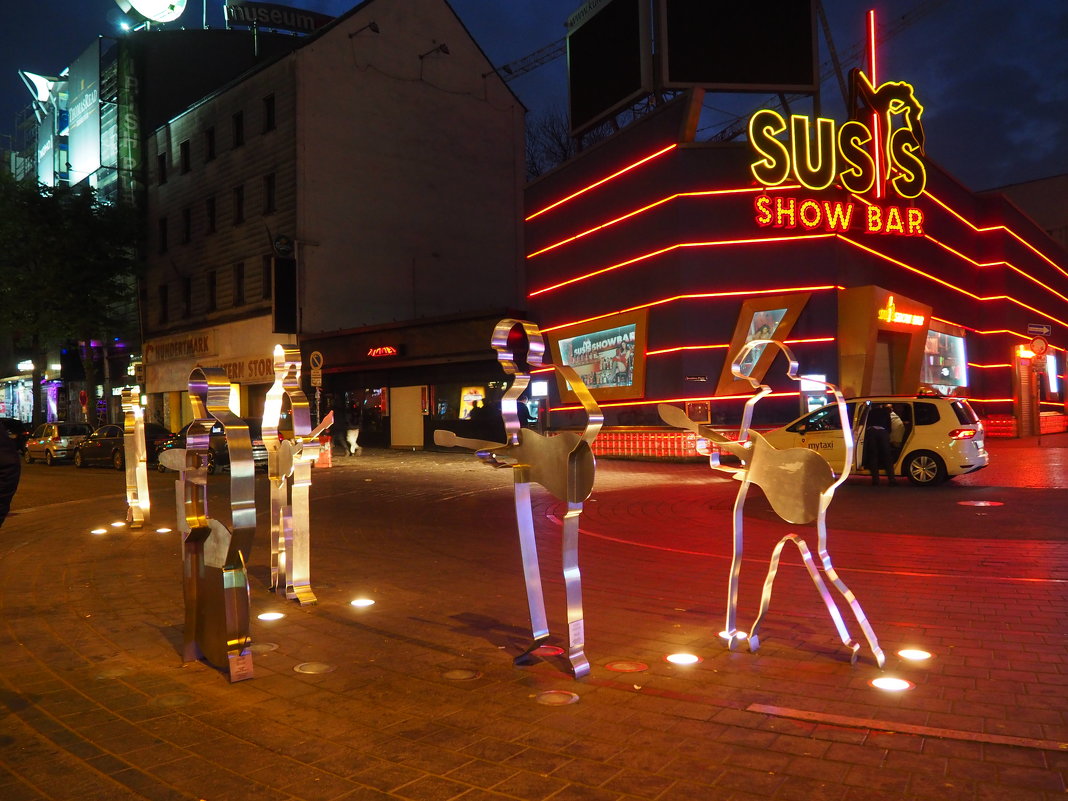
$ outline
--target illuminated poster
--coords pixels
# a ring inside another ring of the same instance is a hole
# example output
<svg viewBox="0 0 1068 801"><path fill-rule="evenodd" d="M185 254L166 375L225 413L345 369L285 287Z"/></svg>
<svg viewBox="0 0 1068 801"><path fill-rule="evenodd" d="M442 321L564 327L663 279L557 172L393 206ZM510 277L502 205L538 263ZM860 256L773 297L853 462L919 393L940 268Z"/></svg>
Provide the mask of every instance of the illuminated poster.
<svg viewBox="0 0 1068 801"><path fill-rule="evenodd" d="M952 387L967 387L966 355L964 337L928 330L925 344L923 366L921 372L921 383L927 384L940 388L948 395Z"/></svg>
<svg viewBox="0 0 1068 801"><path fill-rule="evenodd" d="M49 112L40 123L38 128L37 151L37 181L46 186L53 186L55 179L55 154L53 149L55 116L54 112Z"/></svg>
<svg viewBox="0 0 1068 801"><path fill-rule="evenodd" d="M756 312L751 319L746 337L745 343L755 340L770 340L786 313L787 308L781 308ZM745 375L750 376L763 351L765 346L755 346L746 356L740 364L740 372Z"/></svg>
<svg viewBox="0 0 1068 801"><path fill-rule="evenodd" d="M69 102L69 180L72 185L85 179L100 168L100 108L99 95L100 73L100 42L98 38L71 66L68 82Z"/></svg>
<svg viewBox="0 0 1068 801"><path fill-rule="evenodd" d="M613 328L584 334L561 340L559 344L562 363L574 368L588 389L594 390L606 388L631 387L635 380L635 362L636 324L632 323Z"/></svg>

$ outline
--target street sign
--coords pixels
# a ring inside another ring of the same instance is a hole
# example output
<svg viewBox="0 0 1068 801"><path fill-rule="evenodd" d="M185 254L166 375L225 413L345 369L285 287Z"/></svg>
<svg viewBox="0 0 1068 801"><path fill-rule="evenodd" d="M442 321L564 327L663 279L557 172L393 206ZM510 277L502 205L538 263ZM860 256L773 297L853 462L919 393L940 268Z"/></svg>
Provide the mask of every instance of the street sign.
<svg viewBox="0 0 1068 801"><path fill-rule="evenodd" d="M1027 334L1034 336L1044 336L1049 337L1052 333L1052 327L1050 324L1034 323L1030 323L1027 327Z"/></svg>
<svg viewBox="0 0 1068 801"><path fill-rule="evenodd" d="M309 357L309 361L310 365L313 370L319 370L322 368L324 361L322 353L318 351L313 351Z"/></svg>
<svg viewBox="0 0 1068 801"><path fill-rule="evenodd" d="M322 387L322 370L313 368L310 372L310 380L313 387Z"/></svg>
<svg viewBox="0 0 1068 801"><path fill-rule="evenodd" d="M1035 336L1031 341L1028 348L1036 357L1044 356L1048 349L1048 341L1042 336Z"/></svg>

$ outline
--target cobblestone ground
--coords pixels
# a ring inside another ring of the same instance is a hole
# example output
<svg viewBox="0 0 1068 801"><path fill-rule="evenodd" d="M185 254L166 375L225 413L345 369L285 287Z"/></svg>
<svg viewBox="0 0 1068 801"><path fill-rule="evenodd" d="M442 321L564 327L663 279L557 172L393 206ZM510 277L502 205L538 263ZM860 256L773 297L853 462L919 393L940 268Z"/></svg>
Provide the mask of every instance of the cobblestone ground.
<svg viewBox="0 0 1068 801"><path fill-rule="evenodd" d="M178 535L116 528L95 536L88 530L123 516L122 474L97 470L99 488L67 500L45 500L27 486L0 536L0 800L120 799L501 801L803 799L1063 799L1068 759L1067 551L1063 510L1033 494L1064 486L1065 448L1002 447L992 481L975 475L934 490L845 486L831 511L829 552L875 628L888 662L881 671L845 603L844 619L863 646L854 666L793 547L785 551L758 653L729 652L720 640L730 559L730 518L735 484L700 465L601 461L595 493L584 507L580 545L590 677L574 682L560 658L545 654L526 668L511 664L530 637L508 471L486 469L464 454L366 452L314 473L312 577L319 604L303 608L270 593L266 513L250 561L254 612L285 611L278 622L253 621L255 679L233 685L206 663L181 663L183 609ZM792 530L815 546L815 531L779 524L758 496L748 510L740 593L741 627L752 622L773 545ZM567 645L559 558L561 503L536 492L534 509L553 643ZM174 526L173 475L152 475L156 524ZM914 688L891 694L869 686L880 675L907 679ZM902 647L926 648L934 658L914 664L896 654ZM228 477L211 479L213 508L222 511ZM676 651L697 654L702 662L678 667L663 658ZM1048 467L1036 479L1025 473L1038 457ZM54 467L60 483L86 474ZM266 509L266 480L259 478L260 510ZM355 597L373 598L373 607L353 608ZM961 506L961 499L1005 506Z"/></svg>

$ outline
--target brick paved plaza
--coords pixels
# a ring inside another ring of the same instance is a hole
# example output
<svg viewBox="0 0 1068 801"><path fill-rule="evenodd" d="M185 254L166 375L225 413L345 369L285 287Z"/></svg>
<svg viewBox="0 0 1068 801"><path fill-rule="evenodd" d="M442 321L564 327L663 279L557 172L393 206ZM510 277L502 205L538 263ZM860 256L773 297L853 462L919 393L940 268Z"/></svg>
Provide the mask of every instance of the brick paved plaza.
<svg viewBox="0 0 1068 801"><path fill-rule="evenodd" d="M255 679L233 685L205 663L181 664L183 613L179 535L153 531L174 524L173 475L151 474L155 523L147 530L90 535L90 529L125 516L122 473L55 468L49 475L71 500L48 500L32 488L48 468L27 466L14 514L0 531L0 797L5 801L124 799L510 801L693 801L739 799L1048 799L1064 797L1068 757L1067 552L1063 509L1041 485L1064 487L1066 443L995 443L992 472L929 490L847 483L830 513L830 553L873 624L888 660L881 672L845 605L846 622L863 647L854 667L794 550L786 550L758 654L727 652L719 638L726 596L733 484L702 465L601 461L595 490L583 513L580 545L590 677L575 682L558 657L544 656L527 668L511 664L530 636L508 471L486 469L467 454L366 451L313 475L312 581L320 603L302 608L269 593L265 478L260 477L260 530L251 560L253 612L284 611L281 621L253 621ZM770 551L781 535L794 530L815 545L815 531L776 522L758 497L747 514L740 611L743 629L754 617ZM567 645L558 545L562 504L538 492L534 509L554 643ZM894 695L868 685L881 674L908 679L915 688ZM902 647L926 648L934 658L913 664L896 655ZM663 658L678 651L699 655L696 666L674 666ZM227 477L211 479L220 518ZM961 506L960 500L985 500L1005 506ZM366 609L349 605L358 596L377 602ZM1034 481L1022 466L1044 463Z"/></svg>

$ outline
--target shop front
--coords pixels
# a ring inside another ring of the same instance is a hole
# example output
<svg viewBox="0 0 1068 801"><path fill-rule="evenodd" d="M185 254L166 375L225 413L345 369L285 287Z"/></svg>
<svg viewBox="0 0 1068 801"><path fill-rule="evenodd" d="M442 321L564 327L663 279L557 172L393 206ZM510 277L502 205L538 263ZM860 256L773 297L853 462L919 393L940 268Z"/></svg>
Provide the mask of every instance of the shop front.
<svg viewBox="0 0 1068 801"><path fill-rule="evenodd" d="M258 420L262 418L264 402L267 392L274 380L273 349L290 335L272 333L270 318L255 318L226 325L148 340L144 346L144 365L147 393L146 419L158 421L174 432L193 419L188 392L189 375L194 367L221 367L231 381L231 410L242 417Z"/></svg>
<svg viewBox="0 0 1068 801"><path fill-rule="evenodd" d="M858 109L845 123L765 110L750 119L748 142L700 143L694 139L701 92L690 91L528 186L526 234L529 313L547 334L554 358L586 373L606 415L603 442L644 432L650 443L664 434L655 407L664 402L682 405L693 418L736 428L751 386L732 374L732 359L750 339L773 339L790 345L802 374L834 383L849 397L927 392L967 397L997 436L1013 420L1012 434L1064 425L1064 347L1068 342L1068 253L1002 197L974 195L941 170L923 148L921 97L900 81L876 86L856 73ZM781 425L822 401L819 384L791 381L779 348L754 349L741 372L774 390L757 410L757 425ZM557 386L552 397L553 424L576 427L582 421L564 386ZM1026 350L1036 326L1047 334L1042 359Z"/></svg>
<svg viewBox="0 0 1068 801"><path fill-rule="evenodd" d="M322 386L319 396L322 416L332 409L335 416L334 441L345 441L345 432L359 428L359 447L390 447L400 449L422 449L433 444L433 430L446 429L466 437L502 441L503 427L499 403L509 383L489 342L498 320L515 315L503 310L497 315L460 316L372 327L303 338L301 348L306 361L316 352L322 356ZM539 398L528 397L529 425L536 424Z"/></svg>

